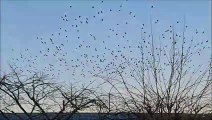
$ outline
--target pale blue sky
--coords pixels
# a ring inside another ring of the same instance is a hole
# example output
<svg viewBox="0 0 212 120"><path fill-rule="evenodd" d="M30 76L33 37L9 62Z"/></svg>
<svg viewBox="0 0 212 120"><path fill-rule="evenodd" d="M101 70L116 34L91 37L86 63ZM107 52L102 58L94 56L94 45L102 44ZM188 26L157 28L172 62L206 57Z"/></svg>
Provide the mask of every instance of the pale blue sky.
<svg viewBox="0 0 212 120"><path fill-rule="evenodd" d="M199 39L206 39L211 40L211 1L207 0L135 0L123 1L119 0L115 1L110 0L106 1L101 5L101 1L91 1L86 0L74 1L53 1L48 0L44 1L38 0L24 0L18 1L2 0L1 3L1 69L5 72L8 68L8 64L11 60L11 58L20 56L19 53L24 51L24 49L30 49L33 55L39 55L39 50L43 47L40 43L40 41L36 40L37 36L47 38L53 33L57 33L59 27L67 27L60 18L62 16L65 14L70 15L69 17L73 19L79 16L79 15L84 16L91 17L101 10L104 12L110 10L108 9L118 10L121 4L123 6L122 8L126 13L116 15L116 13L113 15L104 15L104 17L109 21L105 24L110 24L116 21L120 21L124 19L129 19L125 15L130 11L137 16L132 20L133 24L131 27L136 29L136 25L137 26L142 23L149 24L150 15L154 20L158 19L161 21L159 26L154 26L158 29L163 29L171 24L176 24L176 21L182 21L185 13L186 17L186 22L193 30L197 29L201 31L205 31L206 35ZM99 26L100 21L95 21L94 19L91 29L83 28L83 29L87 35L91 30L100 36L100 39L105 33ZM48 63L40 60L38 64L44 65ZM205 53L204 58L208 57L210 53ZM136 36L131 36L131 39L136 39ZM110 42L109 45L115 44L115 42ZM12 47L16 51L12 53ZM95 6L95 9L92 9L91 6ZM154 9L151 9L151 6L154 6ZM72 8L68 8L71 4ZM183 29L180 26L179 29ZM124 29L129 29L127 28L121 28ZM157 29L155 32L157 33ZM74 57L75 55L71 56Z"/></svg>

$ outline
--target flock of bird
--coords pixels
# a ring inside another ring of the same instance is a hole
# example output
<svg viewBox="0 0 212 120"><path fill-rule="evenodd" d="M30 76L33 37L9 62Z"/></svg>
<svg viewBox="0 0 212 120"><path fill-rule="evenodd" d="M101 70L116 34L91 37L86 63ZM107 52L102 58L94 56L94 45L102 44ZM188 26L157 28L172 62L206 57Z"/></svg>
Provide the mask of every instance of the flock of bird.
<svg viewBox="0 0 212 120"><path fill-rule="evenodd" d="M208 40L202 40L196 41L192 39L188 40L185 36L183 39L183 33L178 33L173 31L173 26L169 26L165 31L161 31L160 37L160 41L165 41L162 45L152 44L152 40L157 41L159 39L153 37L152 33L145 27L149 25L141 23L138 26L140 32L137 36L138 39L134 38L132 33L132 29L119 29L122 27L129 28L134 24L133 19L137 19L133 11L128 11L126 20L116 21L109 25L106 18L103 16L111 16L111 14L116 14L117 19L121 13L123 14L124 5L120 4L116 9L112 8L97 10L100 7L91 5L89 9L97 11L93 15L89 16L78 15L74 17L68 14L64 14L61 18L62 25L58 28L58 32L52 34L47 37L38 37L35 39L41 43L42 49L38 50L38 54L31 54L30 49L25 49L23 53L21 53L19 58L13 58L14 62L19 62L19 64L25 65L22 69L30 72L40 70L48 73L55 77L67 72L70 78L88 77L89 75L93 75L101 73L105 73L109 76L114 74L113 68L125 70L124 69L132 67L139 68L142 62L146 64L145 70L148 70L151 66L153 59L153 55L155 55L155 61L165 66L164 69L170 67L170 61L168 61L170 53L170 48L173 42L173 36L175 40L174 43L180 50L183 43L186 49L184 53L188 52L187 56L191 56L196 53L201 56L201 52L210 48L207 46ZM204 35L205 31L199 32L197 29L193 34L200 35ZM152 24L158 24L161 22L157 19L152 22ZM72 5L67 8L71 11L76 8ZM127 75L133 74L133 72L125 71ZM156 6L150 6L149 9L154 9ZM104 5L104 1L100 1L100 5ZM182 21L176 21L177 26ZM141 60L143 54L144 56L143 61ZM186 24L185 29L189 28ZM189 61L192 67L192 61ZM116 19L115 17L110 19Z"/></svg>

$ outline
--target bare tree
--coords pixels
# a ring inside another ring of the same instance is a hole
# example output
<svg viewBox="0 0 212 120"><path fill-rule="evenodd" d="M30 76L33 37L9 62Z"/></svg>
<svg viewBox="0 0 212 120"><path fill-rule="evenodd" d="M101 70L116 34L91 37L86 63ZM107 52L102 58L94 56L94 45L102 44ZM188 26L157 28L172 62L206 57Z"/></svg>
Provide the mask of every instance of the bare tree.
<svg viewBox="0 0 212 120"><path fill-rule="evenodd" d="M28 77L19 71L15 68L11 66L12 73L6 75L1 78L1 89L0 87L1 93L5 96L1 98L2 105L1 108L1 113L5 119L9 119L8 113L13 113L17 118L22 119L45 119L50 120L61 119L65 119L69 120L75 114L81 111L84 111L97 104L101 102L95 95L95 91L90 88L91 82L88 86L83 85L82 87L72 85L70 86L65 86L55 82L45 74L34 73L32 77ZM17 113L24 112L24 117L19 114L15 114Z"/></svg>
<svg viewBox="0 0 212 120"><path fill-rule="evenodd" d="M195 43L193 37L186 35L187 25L184 23L183 31L180 33L175 31L174 26L175 25L171 25L165 32L161 34L159 38L155 38L152 27L152 22L151 25L151 29L148 36L144 31L142 27L141 32L141 40L138 46L134 46L140 52L140 56L133 57L129 57L123 62L112 69L106 70L101 73L94 75L108 82L114 90L119 97L119 102L126 107L119 108L123 111L134 113L147 113L150 119L174 119L179 120L185 118L184 114L190 114L190 118L196 119L200 116L199 114L207 113L211 112L211 102L210 93L211 89L210 86L212 85L210 73L211 68L209 64L205 64L195 65L192 64L196 56L200 56L207 46L208 40ZM161 36L164 39L170 39L170 43L162 43L160 39ZM103 74L109 71L111 76L107 76ZM187 39L191 37L190 41Z"/></svg>

